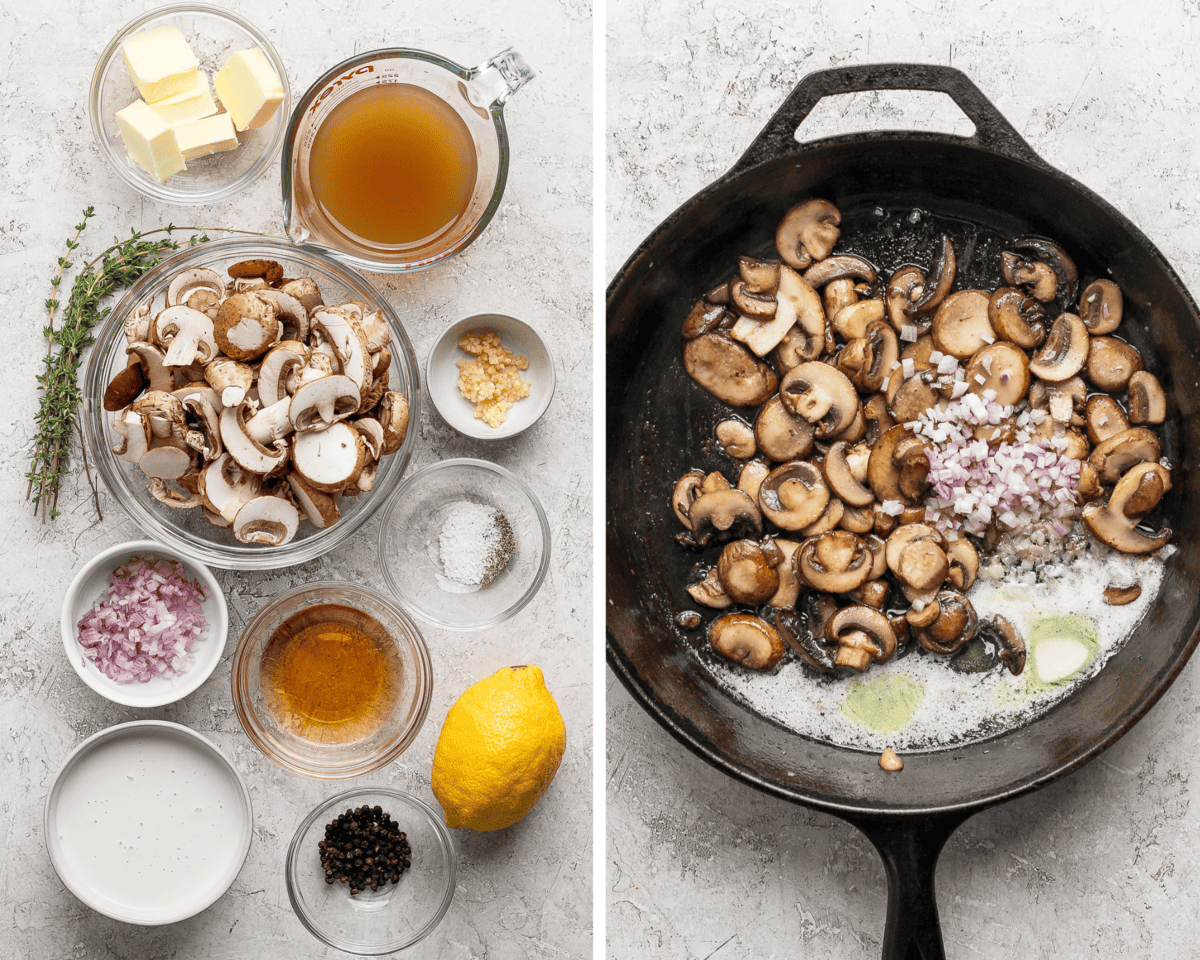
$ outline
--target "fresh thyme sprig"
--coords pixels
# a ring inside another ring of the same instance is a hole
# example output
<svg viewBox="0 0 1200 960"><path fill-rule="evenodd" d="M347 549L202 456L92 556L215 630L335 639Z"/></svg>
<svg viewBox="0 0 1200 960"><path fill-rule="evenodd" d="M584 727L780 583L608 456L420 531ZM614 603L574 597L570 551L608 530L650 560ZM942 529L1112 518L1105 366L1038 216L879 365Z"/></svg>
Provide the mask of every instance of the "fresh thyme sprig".
<svg viewBox="0 0 1200 960"><path fill-rule="evenodd" d="M83 351L95 341L91 331L108 317L111 309L100 304L116 292L132 285L171 251L209 241L208 232L259 234L230 228L170 225L145 232L132 231L127 239L114 238L113 244L79 269L63 312L61 326L55 329L59 290L89 220L94 216L94 208L88 207L66 246L66 253L58 259L50 297L44 302L50 316L44 331L48 341L44 372L36 378L42 391L32 458L28 474L27 498L33 501L35 512L40 510L43 523L60 515L57 506L61 482L67 471L74 434L79 434L81 449L83 445L77 417L82 400L78 377ZM98 491L89 471L84 452L84 466L98 515L100 511ZM173 231L195 231L184 242L172 237Z"/></svg>

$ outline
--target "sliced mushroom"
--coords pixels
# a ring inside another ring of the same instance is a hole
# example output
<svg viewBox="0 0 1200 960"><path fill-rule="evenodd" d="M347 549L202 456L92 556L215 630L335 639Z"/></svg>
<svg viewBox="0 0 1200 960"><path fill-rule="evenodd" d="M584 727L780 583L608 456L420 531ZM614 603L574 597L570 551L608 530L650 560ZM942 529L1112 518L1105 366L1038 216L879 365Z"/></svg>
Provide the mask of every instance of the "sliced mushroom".
<svg viewBox="0 0 1200 960"><path fill-rule="evenodd" d="M773 596L778 588L780 579L776 567L781 557L780 551L772 545L775 566L769 560L761 545L752 540L742 539L727 544L722 551L718 563L718 576L725 593L735 602L750 604L763 603Z"/></svg>
<svg viewBox="0 0 1200 960"><path fill-rule="evenodd" d="M1166 404L1165 393L1159 381L1154 375L1143 370L1138 370L1131 375L1127 387L1128 391L1129 421L1135 424L1160 424L1166 419Z"/></svg>
<svg viewBox="0 0 1200 960"><path fill-rule="evenodd" d="M817 336L809 335L799 324L795 324L785 334L783 338L772 352L771 357L773 365L781 376L799 364L817 359L825 350L824 332Z"/></svg>
<svg viewBox="0 0 1200 960"><path fill-rule="evenodd" d="M824 330L825 316L819 294L799 274L787 267L781 267L774 312L770 319L757 320L747 317L739 318L730 331L730 337L746 344L760 358L771 352L785 337L793 326L798 325L808 334L815 335ZM736 280L731 286L731 293L736 284Z"/></svg>
<svg viewBox="0 0 1200 960"><path fill-rule="evenodd" d="M916 327L915 304L924 295L926 282L925 272L917 266L904 266L895 271L889 280L885 294L886 307L889 321L897 333L902 333L906 327Z"/></svg>
<svg viewBox="0 0 1200 960"><path fill-rule="evenodd" d="M887 404L886 397L879 394L873 394L863 405L863 415L867 423L866 440L868 444L873 445L883 434L896 425Z"/></svg>
<svg viewBox="0 0 1200 960"><path fill-rule="evenodd" d="M112 448L112 452L119 458L137 464L149 448L151 437L150 427L145 417L131 409L126 410L112 422L113 429L120 438Z"/></svg>
<svg viewBox="0 0 1200 960"><path fill-rule="evenodd" d="M854 476L847 458L848 444L844 441L840 441L829 448L823 466L824 476L831 491L842 501L854 507L867 507L875 500L874 493Z"/></svg>
<svg viewBox="0 0 1200 960"><path fill-rule="evenodd" d="M847 594L855 602L881 611L886 603L889 592L889 587L886 581L877 579L867 581Z"/></svg>
<svg viewBox="0 0 1200 960"><path fill-rule="evenodd" d="M377 416L384 430L384 438L383 455L389 455L399 450L403 444L406 437L409 424L409 407L407 397L399 391L387 391L379 402Z"/></svg>
<svg viewBox="0 0 1200 960"><path fill-rule="evenodd" d="M1029 391L1029 402L1031 407L1047 410L1055 424L1081 426L1086 422L1081 415L1086 409L1088 388L1080 376L1076 376L1057 383L1050 383L1040 380L1034 381ZM1042 426L1046 426L1044 420Z"/></svg>
<svg viewBox="0 0 1200 960"><path fill-rule="evenodd" d="M1110 438L1129 429L1130 423L1119 403L1110 396L1099 394L1086 399L1085 414L1088 438L1093 445L1099 445ZM1131 391L1133 386L1131 381Z"/></svg>
<svg viewBox="0 0 1200 960"><path fill-rule="evenodd" d="M838 357L837 367L861 393L872 394L880 390L899 359L899 343L894 330L882 321L873 321L867 325L861 338L852 340L844 346Z"/></svg>
<svg viewBox="0 0 1200 960"><path fill-rule="evenodd" d="M702 298L693 307L685 319L682 328L682 334L685 339L691 339L716 330L727 312L723 306L710 304Z"/></svg>
<svg viewBox="0 0 1200 960"><path fill-rule="evenodd" d="M868 482L878 501L901 501L905 499L899 487L900 473L900 466L894 459L895 448L903 440L912 436L906 427L900 424L886 431L876 442L872 448L868 464Z"/></svg>
<svg viewBox="0 0 1200 960"><path fill-rule="evenodd" d="M817 520L798 531L804 537L812 537L833 530L839 526L844 515L845 508L843 503L835 497L831 497L822 514Z"/></svg>
<svg viewBox="0 0 1200 960"><path fill-rule="evenodd" d="M1142 590L1141 585L1136 583L1130 586L1122 587L1111 585L1106 587L1103 593L1104 602L1109 605L1118 606L1126 605L1135 601L1141 596Z"/></svg>
<svg viewBox="0 0 1200 960"><path fill-rule="evenodd" d="M937 616L932 624L916 629L916 639L926 649L933 653L947 655L955 653L977 634L978 622L977 614L968 598L962 594L951 590L940 590L936 596Z"/></svg>
<svg viewBox="0 0 1200 960"><path fill-rule="evenodd" d="M773 626L754 614L734 613L718 617L709 628L709 641L713 650L725 658L751 669L768 670L777 665L783 658L786 652L782 640Z"/></svg>
<svg viewBox="0 0 1200 960"><path fill-rule="evenodd" d="M187 482L182 476L175 481L168 481L158 478L150 478L146 488L154 499L166 506L173 509L193 509L202 506L204 502L202 497L182 486L180 482Z"/></svg>
<svg viewBox="0 0 1200 960"><path fill-rule="evenodd" d="M232 523L235 536L240 542L278 546L288 543L295 535L298 529L300 517L297 507L282 497L270 496L259 496L246 503L237 513Z"/></svg>
<svg viewBox="0 0 1200 960"><path fill-rule="evenodd" d="M912 305L913 312L918 316L927 315L937 309L951 290L956 274L957 260L953 246L947 235L943 234L938 252L933 261L929 275L924 284L923 290Z"/></svg>
<svg viewBox="0 0 1200 960"><path fill-rule="evenodd" d="M705 546L715 538L719 541L737 538L752 538L762 535L762 517L754 501L743 491L729 488L701 494L691 505L688 513L690 524L692 542L699 546Z"/></svg>
<svg viewBox="0 0 1200 960"><path fill-rule="evenodd" d="M970 590L976 580L979 564L978 552L970 540L964 537L959 537L949 543L946 552L950 566L947 579L953 586L964 593Z"/></svg>
<svg viewBox="0 0 1200 960"><path fill-rule="evenodd" d="M829 491L819 468L809 461L793 461L783 464L772 471L762 483L759 491L758 502L763 514L783 530L799 531L815 522L821 517L829 503Z"/></svg>
<svg viewBox="0 0 1200 960"><path fill-rule="evenodd" d="M170 392L174 387L174 379L171 372L165 365L163 352L148 342L136 342L127 347L127 352L142 368L145 377L151 390Z"/></svg>
<svg viewBox="0 0 1200 960"><path fill-rule="evenodd" d="M1020 288L1039 301L1047 302L1054 300L1058 291L1058 279L1049 264L1039 261L1031 261L1007 250L1001 256L1001 270L1006 283Z"/></svg>
<svg viewBox="0 0 1200 960"><path fill-rule="evenodd" d="M361 399L370 390L373 374L366 337L360 325L347 309L347 304L340 307L327 307L315 311L312 317L313 336L326 340L332 345L340 365L341 374L348 377L358 385Z"/></svg>
<svg viewBox="0 0 1200 960"><path fill-rule="evenodd" d="M840 234L839 227L842 218L837 207L827 201L819 199L811 199L790 209L781 220L776 233L776 247L784 263L796 270L804 270L814 262L829 256Z"/></svg>
<svg viewBox="0 0 1200 960"><path fill-rule="evenodd" d="M829 620L827 633L838 641L838 650L835 661L838 666L847 667L860 672L864 671L872 660L882 662L890 658L897 648L897 637L887 617L880 611L864 605L855 605L840 609Z"/></svg>
<svg viewBox="0 0 1200 960"><path fill-rule="evenodd" d="M824 635L825 625L836 609L831 597L823 594L809 594L804 604L810 613L802 614L792 610L777 609L773 617L776 629L786 644L806 666L822 674L834 674L838 673L834 658L837 644L826 641Z"/></svg>
<svg viewBox="0 0 1200 960"><path fill-rule="evenodd" d="M1034 236L1017 238L1011 244L1012 249L1030 254L1033 259L1015 258L1017 262L1011 269L1013 274L1003 268L1003 260L1012 254L1002 255L1002 267L1007 282L1016 287L1028 283L1038 286L1033 294L1045 301L1057 298L1061 305L1073 303L1078 289L1078 271L1072 259L1060 245L1046 238ZM1027 279L1016 279L1020 270ZM1051 273L1051 277L1046 279L1046 267Z"/></svg>
<svg viewBox="0 0 1200 960"><path fill-rule="evenodd" d="M168 307L157 315L154 321L155 332L159 345L166 348L163 361L165 366L172 368L189 366L194 363L206 363L217 356L217 346L214 330L214 322L205 314L186 305L182 304Z"/></svg>
<svg viewBox="0 0 1200 960"><path fill-rule="evenodd" d="M295 377L308 361L311 353L307 345L296 340L284 340L272 347L263 358L258 370L257 387L259 400L265 406L270 406L289 394L288 382Z"/></svg>
<svg viewBox="0 0 1200 960"><path fill-rule="evenodd" d="M1099 389L1112 392L1124 390L1133 374L1142 369L1142 359L1139 351L1131 345L1115 337L1107 336L1092 336L1085 369L1088 380Z"/></svg>
<svg viewBox="0 0 1200 960"><path fill-rule="evenodd" d="M195 391L182 397L181 401L190 426L184 437L186 443L199 452L205 461L213 460L223 452L223 444L221 440L219 426L219 414L203 391ZM175 396L179 397L180 391L176 391Z"/></svg>
<svg viewBox="0 0 1200 960"><path fill-rule="evenodd" d="M291 398L285 397L281 402L290 402L290 420L298 433L324 429L357 413L360 401L359 386L348 377L341 375L329 375L310 380L299 385Z"/></svg>
<svg viewBox="0 0 1200 960"><path fill-rule="evenodd" d="M715 429L715 437L725 452L736 459L748 459L754 456L756 452L756 447L754 430L742 420L731 418L719 422Z"/></svg>
<svg viewBox="0 0 1200 960"><path fill-rule="evenodd" d="M827 283L822 290L822 300L826 317L835 317L841 309L857 302L859 298L854 279L848 278L836 279Z"/></svg>
<svg viewBox="0 0 1200 960"><path fill-rule="evenodd" d="M222 442L228 452L243 470L262 475L271 473L286 463L290 446L286 439L277 439L268 444L260 442L251 436L247 425L254 413L249 401L245 400L235 406L226 406L220 416L220 430Z"/></svg>
<svg viewBox="0 0 1200 960"><path fill-rule="evenodd" d="M761 485L771 471L769 465L760 460L754 460L745 464L739 474L737 488L747 494L753 501L757 502Z"/></svg>
<svg viewBox="0 0 1200 960"><path fill-rule="evenodd" d="M971 289L959 291L947 297L938 308L933 319L931 329L933 344L937 349L958 359L967 359L984 346L995 341L996 336L989 320L989 307L990 297L984 291Z"/></svg>
<svg viewBox="0 0 1200 960"><path fill-rule="evenodd" d="M1063 312L1054 322L1042 347L1031 359L1029 366L1030 373L1046 381L1059 382L1079 374L1087 361L1090 344L1087 330L1079 316Z"/></svg>
<svg viewBox="0 0 1200 960"><path fill-rule="evenodd" d="M129 364L115 375L106 388L102 401L103 409L109 412L116 412L128 406L141 394L148 384L142 365L134 359Z"/></svg>
<svg viewBox="0 0 1200 960"><path fill-rule="evenodd" d="M275 306L278 318L285 323L284 334L289 334L288 325L290 325L290 335L295 340L303 342L308 338L310 331L310 323L307 311L300 301L280 290L268 288L257 291L255 295L260 298L272 302Z"/></svg>
<svg viewBox="0 0 1200 960"><path fill-rule="evenodd" d="M713 568L707 574L704 580L699 583L687 587L687 592L697 603L717 609L725 609L732 605L733 601L726 595L717 574L717 570Z"/></svg>
<svg viewBox="0 0 1200 960"><path fill-rule="evenodd" d="M832 325L835 333L844 340L848 341L864 337L867 325L876 322L884 322L885 313L883 300L877 299L864 299L843 308L832 317Z"/></svg>
<svg viewBox="0 0 1200 960"><path fill-rule="evenodd" d="M1133 427L1113 436L1095 447L1088 460L1104 484L1114 484L1131 467L1139 463L1157 460L1162 452L1157 436L1147 427Z"/></svg>
<svg viewBox="0 0 1200 960"><path fill-rule="evenodd" d="M166 301L168 307L187 303L193 294L199 291L208 291L218 299L224 296L225 284L221 276L211 269L200 267L194 267L180 272L170 283L167 290Z"/></svg>
<svg viewBox="0 0 1200 960"><path fill-rule="evenodd" d="M241 469L236 462L228 453L224 453L201 470L198 480L198 489L208 509L230 524L245 503L259 495L262 484L262 477Z"/></svg>
<svg viewBox="0 0 1200 960"><path fill-rule="evenodd" d="M292 443L292 462L295 470L312 488L329 493L341 490L357 476L365 463L366 449L361 436L346 422L338 422L324 430L296 433Z"/></svg>
<svg viewBox="0 0 1200 960"><path fill-rule="evenodd" d="M336 496L318 490L293 471L288 473L287 478L293 497L307 519L320 530L331 526L340 520L340 513Z"/></svg>
<svg viewBox="0 0 1200 960"><path fill-rule="evenodd" d="M254 370L250 366L228 357L220 356L209 362L204 369L204 378L219 395L223 407L235 406L241 403L254 383Z"/></svg>
<svg viewBox="0 0 1200 960"><path fill-rule="evenodd" d="M234 360L244 361L256 359L264 354L272 345L280 340L280 324L277 318L278 309L273 302L252 292L233 294L222 303L214 324L214 337L222 353Z"/></svg>
<svg viewBox="0 0 1200 960"><path fill-rule="evenodd" d="M164 438L152 438L149 448L138 461L138 468L149 478L157 478L163 480L177 480L195 468L194 452L183 440L168 436Z"/></svg>
<svg viewBox="0 0 1200 960"><path fill-rule="evenodd" d="M906 364L896 367L891 373L887 381L884 392L891 416L899 423L911 423L938 403L939 395L935 385L939 376L936 369L928 361L912 360L913 375L905 377Z"/></svg>
<svg viewBox="0 0 1200 960"><path fill-rule="evenodd" d="M806 419L790 412L783 404L779 396L775 395L764 404L755 421L753 436L759 450L773 461L782 462L806 457L812 450L814 428Z"/></svg>
<svg viewBox="0 0 1200 960"><path fill-rule="evenodd" d="M1001 341L982 348L971 359L967 366L965 374L969 392L983 396L986 391L992 391L994 401L1005 406L1015 405L1025 396L1030 384L1029 363L1024 351L1010 343Z"/></svg>
<svg viewBox="0 0 1200 960"><path fill-rule="evenodd" d="M741 255L738 259L738 269L740 278L744 283L747 291L755 294L772 293L778 287L780 272L780 264L778 260L760 260L756 258Z"/></svg>
<svg viewBox="0 0 1200 960"><path fill-rule="evenodd" d="M799 365L788 372L779 385L780 398L787 409L814 424L817 438L827 438L846 430L852 423L860 407L855 388L845 375L832 366L818 361Z"/></svg>
<svg viewBox="0 0 1200 960"><path fill-rule="evenodd" d="M806 269L803 277L812 286L818 288L830 282L848 278L857 278L870 285L874 284L877 278L877 272L871 263L860 256L849 254L833 255L826 258L813 258L821 261Z"/></svg>
<svg viewBox="0 0 1200 960"><path fill-rule="evenodd" d="M790 609L794 607L798 599L801 585L793 560L795 554L801 546L800 542L784 539L776 539L774 543L780 554L780 561L774 568L779 576L779 586L773 595L766 601L769 606L776 608Z"/></svg>
<svg viewBox="0 0 1200 960"><path fill-rule="evenodd" d="M1095 536L1110 547L1126 554L1146 554L1162 548L1171 540L1172 530L1165 527L1150 537L1136 528L1137 521L1156 505L1164 492L1170 488L1170 472L1156 463L1145 463L1134 467L1117 482L1107 504L1087 503L1082 510L1083 521Z"/></svg>
<svg viewBox="0 0 1200 960"><path fill-rule="evenodd" d="M701 485L705 476L702 470L692 470L682 476L676 483L673 489L671 501L673 510L677 518L683 526L690 530L691 526L689 514L692 503L701 495Z"/></svg>
<svg viewBox="0 0 1200 960"><path fill-rule="evenodd" d="M794 556L799 573L807 583L817 590L828 593L845 593L858 587L868 579L873 563L873 556L866 542L862 538L843 530L833 530L805 540Z"/></svg>
<svg viewBox="0 0 1200 960"><path fill-rule="evenodd" d="M299 301L308 313L323 305L322 295L318 285L312 278L304 277L289 280L280 284L279 290Z"/></svg>
<svg viewBox="0 0 1200 960"><path fill-rule="evenodd" d="M683 350L683 363L688 374L707 391L720 400L734 407L758 406L766 402L776 391L779 381L771 367L753 356L746 348L723 333L707 333L685 343Z"/></svg>
<svg viewBox="0 0 1200 960"><path fill-rule="evenodd" d="M745 281L739 278L730 282L730 298L734 306L742 317L757 321L767 321L774 317L776 310L776 299L773 292L756 293L748 290Z"/></svg>
<svg viewBox="0 0 1200 960"><path fill-rule="evenodd" d="M988 312L989 321L998 338L1024 349L1034 349L1042 344L1046 336L1045 320L1047 311L1041 302L1015 287L1000 287L990 296Z"/></svg>
<svg viewBox="0 0 1200 960"><path fill-rule="evenodd" d="M151 390L146 392L133 403L131 409L145 417L150 429L151 439L172 437L182 442L187 430L185 410L181 401L171 393L161 391Z"/></svg>
<svg viewBox="0 0 1200 960"><path fill-rule="evenodd" d="M941 533L934 528L922 523L910 523L898 527L888 538L886 546L886 561L888 567L902 583L919 591L933 590L945 581L950 571L949 560L945 553L946 543Z"/></svg>
<svg viewBox="0 0 1200 960"><path fill-rule="evenodd" d="M1079 303L1079 314L1089 332L1094 335L1104 335L1113 333L1119 327L1123 313L1123 298L1121 290L1114 282L1104 279L1097 279L1088 285L1081 295Z"/></svg>

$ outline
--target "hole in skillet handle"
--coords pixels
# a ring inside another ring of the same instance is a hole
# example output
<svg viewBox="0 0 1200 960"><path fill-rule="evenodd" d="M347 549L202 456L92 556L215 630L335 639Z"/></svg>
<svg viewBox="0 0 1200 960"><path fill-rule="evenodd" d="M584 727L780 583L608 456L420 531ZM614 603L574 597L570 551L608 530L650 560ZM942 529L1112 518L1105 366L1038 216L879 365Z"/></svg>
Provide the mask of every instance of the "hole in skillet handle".
<svg viewBox="0 0 1200 960"><path fill-rule="evenodd" d="M822 99L856 93L886 91L922 91L949 96L974 127L974 135L962 137L939 132L924 133L925 137L959 143L964 141L1017 160L1050 169L992 103L964 73L951 67L931 64L886 63L845 66L811 73L802 79L726 176L741 172L760 163L795 152L801 124Z"/></svg>
<svg viewBox="0 0 1200 960"><path fill-rule="evenodd" d="M978 129L946 93L928 91L863 91L854 93L834 94L822 98L794 132L793 137L796 142L802 144L811 139L882 130L899 130L938 134L967 140L976 135Z"/></svg>

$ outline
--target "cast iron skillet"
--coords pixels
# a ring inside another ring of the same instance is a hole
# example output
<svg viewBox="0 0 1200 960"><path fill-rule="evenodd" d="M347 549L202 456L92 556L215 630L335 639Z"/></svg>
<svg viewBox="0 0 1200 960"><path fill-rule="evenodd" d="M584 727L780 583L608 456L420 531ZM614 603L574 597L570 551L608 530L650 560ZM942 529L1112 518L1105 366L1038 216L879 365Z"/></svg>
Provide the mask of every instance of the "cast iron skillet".
<svg viewBox="0 0 1200 960"><path fill-rule="evenodd" d="M609 286L607 301L607 533L608 661L634 697L674 736L708 763L755 788L841 817L864 832L884 859L889 891L883 953L885 958L943 957L934 890L936 860L949 835L971 814L1044 785L1084 765L1128 731L1167 690L1200 639L1196 584L1200 569L1200 484L1193 453L1200 445L1196 370L1200 368L1200 317L1195 304L1163 256L1129 220L1085 187L1044 163L964 74L947 67L874 64L818 72L804 78L731 171L680 207L645 240ZM1024 727L966 746L905 754L902 774L886 775L877 767L877 753L838 747L787 729L717 687L698 654L704 633L683 634L672 621L677 611L693 606L683 589L695 558L678 549L671 538L680 529L668 503L673 482L688 469L730 467L707 441L727 409L686 377L680 363L680 323L699 294L728 278L739 253L772 255L775 225L789 206L814 195L834 201L843 214L843 248L894 263L909 258L928 265L940 230L949 230L959 254L959 287L998 283L996 263L1002 239L1033 232L1057 239L1076 257L1083 282L1107 272L1125 292L1126 319L1120 332L1139 347L1169 393L1163 452L1172 460L1174 487L1165 504L1179 551L1170 559L1159 598L1126 645L1099 674L1066 700ZM934 90L949 94L977 127L972 138L908 132L857 134L797 144L793 133L818 101L829 94L882 89ZM897 231L900 213L925 212Z"/></svg>

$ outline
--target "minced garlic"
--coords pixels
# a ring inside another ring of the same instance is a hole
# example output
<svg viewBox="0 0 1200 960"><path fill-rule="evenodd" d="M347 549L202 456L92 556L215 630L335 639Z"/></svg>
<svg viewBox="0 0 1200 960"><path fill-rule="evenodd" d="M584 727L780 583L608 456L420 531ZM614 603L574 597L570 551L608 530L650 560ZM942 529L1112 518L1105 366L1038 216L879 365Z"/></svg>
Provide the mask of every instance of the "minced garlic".
<svg viewBox="0 0 1200 960"><path fill-rule="evenodd" d="M493 428L498 427L507 419L508 411L514 403L530 395L530 383L520 377L517 371L528 369L528 359L509 350L503 346L497 334L489 331L464 335L457 343L460 349L476 358L472 360L458 360L459 375L457 386L463 398L476 404L475 416Z"/></svg>

